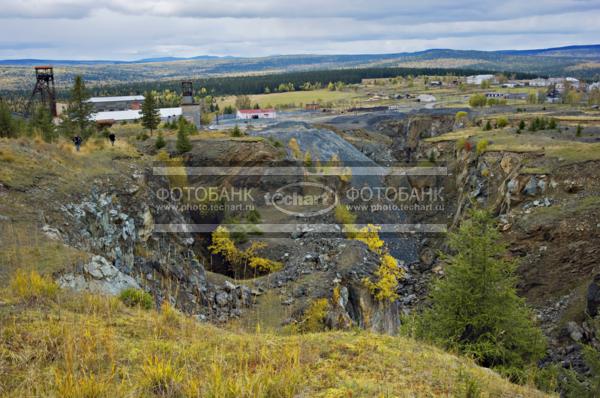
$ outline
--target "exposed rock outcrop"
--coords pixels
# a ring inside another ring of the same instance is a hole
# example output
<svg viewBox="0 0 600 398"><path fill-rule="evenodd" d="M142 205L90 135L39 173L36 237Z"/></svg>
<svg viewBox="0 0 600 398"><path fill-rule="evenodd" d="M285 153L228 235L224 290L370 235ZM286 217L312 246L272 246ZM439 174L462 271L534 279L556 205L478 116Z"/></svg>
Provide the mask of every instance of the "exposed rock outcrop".
<svg viewBox="0 0 600 398"><path fill-rule="evenodd" d="M140 288L139 284L130 276L123 273L101 256L94 255L89 263L85 264L80 272L63 274L59 277L57 281L60 286L64 288L69 288L78 291L88 291L94 293L113 295L117 295L123 290L129 288Z"/></svg>

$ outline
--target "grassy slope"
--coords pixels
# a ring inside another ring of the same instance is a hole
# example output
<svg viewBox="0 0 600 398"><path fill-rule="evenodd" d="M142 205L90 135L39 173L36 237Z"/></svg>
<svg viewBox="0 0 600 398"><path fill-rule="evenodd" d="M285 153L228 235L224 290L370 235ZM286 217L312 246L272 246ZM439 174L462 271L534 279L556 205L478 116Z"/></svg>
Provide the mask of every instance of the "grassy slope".
<svg viewBox="0 0 600 398"><path fill-rule="evenodd" d="M7 291L0 295L0 396L89 397L145 397L152 396L175 397L350 397L465 396L468 389L481 391L481 396L502 397L540 397L545 395L532 389L511 384L491 371L475 366L472 362L405 338L375 335L363 332L349 333L335 332L288 336L258 333L237 333L198 323L167 307L160 312L126 308L116 299L90 295L76 296L61 292L52 298L46 297L27 304Z"/></svg>
<svg viewBox="0 0 600 398"><path fill-rule="evenodd" d="M140 155L125 141L135 127L128 125L119 130L120 143L114 148L97 144L87 146L79 153L74 153L68 142L49 144L30 139L0 140L1 181L9 188L7 195L0 195L0 212L15 220L22 216L24 223L11 223L8 230L1 230L0 283L0 397L116 397L178 396L227 397L293 397L462 396L468 388L480 389L483 396L543 396L536 391L510 384L491 371L476 366L470 361L408 339L379 336L363 332L351 333L336 332L295 336L284 336L266 333L240 333L200 324L168 308L160 313L123 307L118 299L61 292L26 301L12 290L6 289L8 276L18 269L35 269L48 275L75 259L87 255L44 237L35 222L34 211L41 211L45 202L80 192L82 185L117 168L125 170ZM215 133L214 139L223 139L222 134Z"/></svg>

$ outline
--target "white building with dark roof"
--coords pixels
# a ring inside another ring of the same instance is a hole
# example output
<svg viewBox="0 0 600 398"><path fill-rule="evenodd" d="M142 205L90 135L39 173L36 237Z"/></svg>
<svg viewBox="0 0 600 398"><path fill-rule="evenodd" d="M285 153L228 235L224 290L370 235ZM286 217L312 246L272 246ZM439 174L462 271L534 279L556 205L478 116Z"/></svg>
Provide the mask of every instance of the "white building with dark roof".
<svg viewBox="0 0 600 398"><path fill-rule="evenodd" d="M90 119L96 122L105 122L103 123L111 122L113 123L125 121L135 121L141 118L141 110L133 110L114 111L105 111L97 112L91 115ZM168 122L178 120L180 116L182 116L182 107L176 107L174 108L159 108L160 117L162 122Z"/></svg>
<svg viewBox="0 0 600 398"><path fill-rule="evenodd" d="M237 111L237 119L276 119L276 113L275 109L243 109Z"/></svg>
<svg viewBox="0 0 600 398"><path fill-rule="evenodd" d="M145 98L143 95L135 95L131 96L123 96L101 97L92 97L86 101L93 104L94 110L98 112L111 111L139 110Z"/></svg>

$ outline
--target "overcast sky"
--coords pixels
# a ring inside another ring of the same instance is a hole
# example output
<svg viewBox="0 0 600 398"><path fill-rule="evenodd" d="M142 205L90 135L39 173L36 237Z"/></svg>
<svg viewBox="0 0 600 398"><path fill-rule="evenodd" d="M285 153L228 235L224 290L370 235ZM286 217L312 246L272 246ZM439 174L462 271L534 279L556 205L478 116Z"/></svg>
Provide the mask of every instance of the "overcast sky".
<svg viewBox="0 0 600 398"><path fill-rule="evenodd" d="M450 1L428 0L226 0L0 0L0 59L31 58L76 59L112 59L129 60L159 56L227 55L240 56L258 56L309 53L329 54L386 53L424 50L431 48L476 49L484 50L541 48L577 44L598 44L600 40L600 0L460 0Z"/></svg>

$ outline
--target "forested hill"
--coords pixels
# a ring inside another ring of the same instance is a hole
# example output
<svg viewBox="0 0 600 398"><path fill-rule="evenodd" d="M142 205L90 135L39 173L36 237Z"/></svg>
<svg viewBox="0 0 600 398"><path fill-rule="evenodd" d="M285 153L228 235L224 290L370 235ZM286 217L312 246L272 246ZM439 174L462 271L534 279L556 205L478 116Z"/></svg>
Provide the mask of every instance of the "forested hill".
<svg viewBox="0 0 600 398"><path fill-rule="evenodd" d="M200 56L191 58L177 58L171 57L151 58L134 61L90 60L85 61L28 59L0 61L0 86L4 90L18 90L30 87L33 76L32 65L45 64L54 65L59 87L71 84L74 76L80 74L93 85L109 85L120 83L162 81L223 76L356 68L439 68L456 70L525 72L536 75L568 75L591 80L600 78L600 45L587 45L533 50L487 51L436 49L411 53L340 55L284 55L255 58L247 58Z"/></svg>

